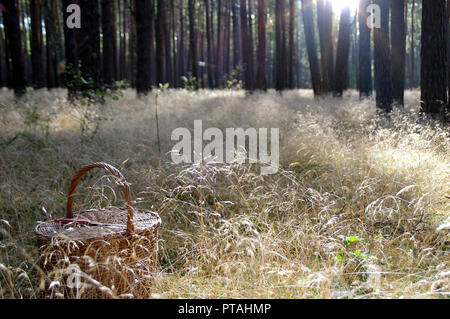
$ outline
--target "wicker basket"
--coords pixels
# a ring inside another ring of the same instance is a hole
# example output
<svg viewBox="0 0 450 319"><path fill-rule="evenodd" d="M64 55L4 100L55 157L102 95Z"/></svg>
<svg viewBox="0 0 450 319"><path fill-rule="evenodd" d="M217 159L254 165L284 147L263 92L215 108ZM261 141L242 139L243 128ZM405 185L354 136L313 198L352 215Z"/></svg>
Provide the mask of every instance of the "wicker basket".
<svg viewBox="0 0 450 319"><path fill-rule="evenodd" d="M157 259L157 239L161 220L157 213L141 210L134 210L131 205L131 194L129 185L119 171L111 165L104 163L96 163L82 168L72 181L67 202L67 219L41 223L37 225L35 230L40 248L41 264L47 278L44 291L49 292L48 284L53 283L52 291L58 279L59 296L70 297L94 297L127 295L138 296L148 293L152 283L152 277L155 270ZM83 175L94 168L103 168L108 170L122 188L126 202L126 208L122 209L114 207L79 212L74 214L72 208L76 188ZM73 284L73 273L77 273L75 285L67 284L71 279Z"/></svg>

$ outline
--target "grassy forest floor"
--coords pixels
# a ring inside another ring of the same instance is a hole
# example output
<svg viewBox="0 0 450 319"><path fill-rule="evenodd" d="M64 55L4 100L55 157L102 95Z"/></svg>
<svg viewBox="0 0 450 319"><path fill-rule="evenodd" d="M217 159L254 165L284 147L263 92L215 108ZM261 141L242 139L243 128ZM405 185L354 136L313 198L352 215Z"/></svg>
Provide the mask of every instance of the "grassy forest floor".
<svg viewBox="0 0 450 319"><path fill-rule="evenodd" d="M450 130L432 122L416 124L419 91L407 91L405 110L394 112L389 120L376 118L374 100L360 102L356 91L340 99L314 100L310 90L287 91L281 96L273 92L246 96L242 91L167 91L158 98L162 156L157 149L154 94L146 101L137 100L133 91L125 91L125 97L102 106L74 107L67 104L65 91L36 91L20 102L14 101L12 91L2 90L0 98L0 298L36 298L39 285L36 271L32 266L38 255L33 229L37 221L64 216L67 192L71 178L81 166L102 160L118 167L131 184L136 207L158 211L163 221L160 233L158 273L151 294L135 297L170 298L446 298L450 295L450 271L448 249L448 230L436 231L439 226L449 221ZM203 127L232 128L280 128L280 170L277 174L261 177L256 167L248 165L174 165L167 154L175 143L170 140L171 132L178 127L192 128L195 120L203 120ZM84 180L79 186L76 209L122 204L122 197L106 179Z"/></svg>

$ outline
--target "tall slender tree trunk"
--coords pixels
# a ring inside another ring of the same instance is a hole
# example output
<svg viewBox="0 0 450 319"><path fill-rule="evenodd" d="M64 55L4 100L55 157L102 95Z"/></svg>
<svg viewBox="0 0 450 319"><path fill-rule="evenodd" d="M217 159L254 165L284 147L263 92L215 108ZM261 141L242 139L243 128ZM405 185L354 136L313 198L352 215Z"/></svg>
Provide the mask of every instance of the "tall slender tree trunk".
<svg viewBox="0 0 450 319"><path fill-rule="evenodd" d="M397 0L391 2L391 45L392 67L392 89L394 102L400 106L404 105L405 75L406 49L406 32L405 9L405 0Z"/></svg>
<svg viewBox="0 0 450 319"><path fill-rule="evenodd" d="M251 91L253 90L253 77L251 65L252 65L252 52L249 33L248 22L248 14L246 0L240 0L241 18L241 28L242 44L244 63L243 62L244 72L244 86L246 90Z"/></svg>
<svg viewBox="0 0 450 319"><path fill-rule="evenodd" d="M129 72L130 82L132 87L136 87L137 75L137 70L139 66L137 62L137 50L138 52L137 45L137 27L135 18L137 9L140 11L141 7L136 7L136 0L129 0L128 5L127 15L129 23ZM149 38L147 36L146 40L147 42Z"/></svg>
<svg viewBox="0 0 450 319"><path fill-rule="evenodd" d="M166 58L167 57L166 52L167 48L166 47L166 16L166 2L163 0L157 0L157 8L156 31L156 53L157 75L157 84L163 84L167 82L166 63L167 63Z"/></svg>
<svg viewBox="0 0 450 319"><path fill-rule="evenodd" d="M150 21L151 15L153 14L150 1L144 0L136 0L136 8L138 9L135 13L136 22L137 48L137 62L138 66L137 70L136 87L138 96L147 94L151 89L151 67L150 35L151 26Z"/></svg>
<svg viewBox="0 0 450 319"><path fill-rule="evenodd" d="M184 19L183 11L184 7L184 3L183 0L180 0L180 29L178 45L179 59L178 68L179 66L179 72L180 76L185 76L186 74L185 59L185 45L184 40L185 36Z"/></svg>
<svg viewBox="0 0 450 319"><path fill-rule="evenodd" d="M318 21L318 25L320 44L321 57L322 75L322 81L324 93L328 93L332 92L333 88L333 74L334 70L333 47L333 12L332 5L330 0L318 0L317 5Z"/></svg>
<svg viewBox="0 0 450 319"><path fill-rule="evenodd" d="M155 0L150 0L150 6L149 10L150 18L149 41L151 61L151 82L153 86L157 85L157 68L155 42L156 25L155 20L156 22L155 15Z"/></svg>
<svg viewBox="0 0 450 319"><path fill-rule="evenodd" d="M62 64L61 64L64 59L64 53L62 41L63 41L62 33L60 27L60 18L58 12L60 11L59 7L60 1L56 0L52 0L51 4L51 8L54 26L55 26L54 39L56 50L56 77L57 87L62 87L62 75L61 68Z"/></svg>
<svg viewBox="0 0 450 319"><path fill-rule="evenodd" d="M238 66L242 64L241 45L242 45L241 36L240 31L241 33L240 22L240 6L238 2L240 0L232 0L233 6L233 61L233 67L234 69L238 68Z"/></svg>
<svg viewBox="0 0 450 319"><path fill-rule="evenodd" d="M103 44L103 75L105 84L110 86L113 84L114 72L114 51L113 44L115 41L114 26L112 12L112 0L101 0L102 12L102 22Z"/></svg>
<svg viewBox="0 0 450 319"><path fill-rule="evenodd" d="M275 87L277 91L281 91L286 88L287 72L287 60L286 41L285 18L285 0L276 1L275 13L275 30L276 44L275 69L276 77L275 82Z"/></svg>
<svg viewBox="0 0 450 319"><path fill-rule="evenodd" d="M173 86L176 88L180 87L179 86L179 76L178 69L177 46L176 41L177 31L175 21L175 17L176 13L175 9L174 0L171 0L170 3L170 23L172 32L171 33L171 38L172 58L173 80Z"/></svg>
<svg viewBox="0 0 450 319"><path fill-rule="evenodd" d="M216 82L219 87L223 86L224 68L224 28L223 21L224 23L223 10L223 0L218 0L217 3L217 44L216 49L217 47L216 58Z"/></svg>
<svg viewBox="0 0 450 319"><path fill-rule="evenodd" d="M370 43L371 37L371 31L367 24L368 14L366 10L372 0L360 0L359 7L358 23L359 25L359 73L360 83L359 81L360 98L371 97L373 88L372 73L371 45Z"/></svg>
<svg viewBox="0 0 450 319"><path fill-rule="evenodd" d="M379 5L381 9L381 28L374 28L374 52L375 74L376 103L378 108L388 113L392 111L393 96L392 95L392 67L390 47L389 26L389 14L390 4L388 0L375 0L375 4Z"/></svg>
<svg viewBox="0 0 450 319"><path fill-rule="evenodd" d="M448 108L448 54L447 50L448 44L448 26L446 0L435 0L433 1L423 1L422 8L422 38L421 61L421 105L422 111L435 117L444 115L450 111ZM450 120L448 116L446 120Z"/></svg>
<svg viewBox="0 0 450 319"><path fill-rule="evenodd" d="M79 80L77 77L79 72L78 41L78 37L79 29L73 28L68 28L67 23L66 24L69 14L66 9L70 5L75 2L72 0L63 0L63 8L62 8L64 20L64 29L66 64L66 69L64 75L64 84L67 88L69 92L69 99L72 100L76 97L77 93L79 90Z"/></svg>
<svg viewBox="0 0 450 319"><path fill-rule="evenodd" d="M267 0L258 0L258 67L256 83L256 88L262 90L267 90L266 75L266 36L267 14Z"/></svg>
<svg viewBox="0 0 450 319"><path fill-rule="evenodd" d="M82 28L80 30L79 48L78 52L81 62L81 72L84 79L92 81L92 85L84 85L81 89L86 90L92 88L101 88L102 84L101 64L100 47L100 27L99 4L97 0L80 0Z"/></svg>
<svg viewBox="0 0 450 319"><path fill-rule="evenodd" d="M46 39L47 47L46 45L47 59L47 87L50 89L56 88L58 86L57 81L57 71L56 40L55 42L56 37L55 33L56 33L54 21L52 16L51 5L51 0L44 0L44 15L45 19Z"/></svg>
<svg viewBox="0 0 450 319"><path fill-rule="evenodd" d="M410 70L410 87L413 88L416 86L415 75L415 1L417 0L412 0L411 19L411 35L410 56L411 62L410 60L411 65Z"/></svg>
<svg viewBox="0 0 450 319"><path fill-rule="evenodd" d="M168 13L168 9L169 1L165 0L167 1L164 1L165 12L165 21L164 25L165 31L165 55L166 79L165 83L169 83L169 84L173 85L174 78L173 73L173 68L171 52L172 51L171 46L171 31L172 33L170 26L170 17Z"/></svg>
<svg viewBox="0 0 450 319"><path fill-rule="evenodd" d="M42 20L42 2L39 0L30 0L31 26L31 47L32 69L32 81L34 88L38 89L45 87L45 83L44 60L44 47L43 43Z"/></svg>
<svg viewBox="0 0 450 319"><path fill-rule="evenodd" d="M313 14L313 0L302 0L302 9L307 50L310 64L311 80L314 93L315 96L320 96L322 92L321 74L320 69L316 48L315 39L315 32Z"/></svg>
<svg viewBox="0 0 450 319"><path fill-rule="evenodd" d="M348 80L349 61L350 41L351 30L350 11L350 7L346 7L342 9L340 20L339 35L336 58L336 65L334 77L334 95L340 97L342 96L345 88L346 79Z"/></svg>
<svg viewBox="0 0 450 319"><path fill-rule="evenodd" d="M3 14L6 40L11 53L11 56L13 81L12 85L16 96L22 96L26 91L26 72L24 62L21 38L21 32L19 26L19 15L16 1L4 1L3 3L5 10Z"/></svg>
<svg viewBox="0 0 450 319"><path fill-rule="evenodd" d="M224 74L230 75L230 62L231 43L230 39L231 29L231 18L232 6L232 2L228 0L227 2L226 0L225 15L225 48L224 69Z"/></svg>
<svg viewBox="0 0 450 319"><path fill-rule="evenodd" d="M294 75L295 73L294 60L296 60L296 54L294 37L295 35L295 28L296 6L296 0L290 0L289 3L289 45L288 68L288 88L293 90L294 86Z"/></svg>
<svg viewBox="0 0 450 319"><path fill-rule="evenodd" d="M7 84L7 79L6 50L6 46L4 40L3 28L0 28L0 87L5 87L9 84ZM3 18L1 12L0 13L0 24L4 25L3 20Z"/></svg>
<svg viewBox="0 0 450 319"><path fill-rule="evenodd" d="M210 0L204 0L205 5L206 17L206 21L207 43L207 53L208 75L208 85L211 89L215 87L214 60L213 56L214 45L212 33L212 24L211 15Z"/></svg>
<svg viewBox="0 0 450 319"><path fill-rule="evenodd" d="M189 46L191 63L191 67L192 77L196 78L197 81L199 81L198 74L198 68L197 45L197 39L195 27L195 19L196 9L195 11L196 1L194 0L188 0L189 22Z"/></svg>
<svg viewBox="0 0 450 319"><path fill-rule="evenodd" d="M249 75L251 79L251 89L253 90L255 86L255 79L254 52L254 46L253 25L253 8L252 1L254 0L249 0L247 1L248 5L248 15L247 13L248 21L248 54L249 55L248 59Z"/></svg>

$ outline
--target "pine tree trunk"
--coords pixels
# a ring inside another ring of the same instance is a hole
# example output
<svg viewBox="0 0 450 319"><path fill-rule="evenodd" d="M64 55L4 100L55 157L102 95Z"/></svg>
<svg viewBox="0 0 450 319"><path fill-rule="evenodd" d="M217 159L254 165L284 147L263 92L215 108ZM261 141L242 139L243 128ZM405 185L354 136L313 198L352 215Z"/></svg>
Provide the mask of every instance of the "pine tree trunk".
<svg viewBox="0 0 450 319"><path fill-rule="evenodd" d="M275 13L275 30L276 44L275 71L276 75L275 84L275 89L278 91L283 91L286 87L287 71L287 59L286 46L285 13L285 0L276 1Z"/></svg>
<svg viewBox="0 0 450 319"><path fill-rule="evenodd" d="M258 67L256 83L256 88L262 90L267 90L266 77L266 36L267 14L267 0L258 0Z"/></svg>
<svg viewBox="0 0 450 319"><path fill-rule="evenodd" d="M165 53L166 79L164 83L168 83L173 86L173 79L174 81L173 73L173 69L171 53L172 49L171 48L171 37L170 18L168 13L168 9L169 1L164 1L165 17L165 21L164 25L165 31Z"/></svg>
<svg viewBox="0 0 450 319"><path fill-rule="evenodd" d="M204 0L205 5L206 17L206 22L207 44L207 53L208 75L208 86L211 88L215 88L214 60L213 55L214 46L212 32L211 10L210 5L211 0Z"/></svg>
<svg viewBox="0 0 450 319"><path fill-rule="evenodd" d="M81 16L82 26L80 30L80 39L78 40L79 46L78 54L81 61L81 72L84 79L92 81L92 85L83 85L81 89L86 90L92 88L101 88L102 84L100 45L100 27L99 4L97 0L80 0Z"/></svg>
<svg viewBox="0 0 450 319"><path fill-rule="evenodd" d="M172 32L171 33L171 38L172 58L173 80L173 86L176 88L180 87L179 86L179 79L178 68L177 66L178 60L176 48L177 48L176 39L177 30L176 29L175 18L176 10L175 12L174 0L171 0L170 3L170 23Z"/></svg>
<svg viewBox="0 0 450 319"><path fill-rule="evenodd" d="M371 31L367 24L368 14L366 10L372 0L360 0L359 7L358 21L359 26L359 84L360 98L364 98L368 97L372 95L373 88L372 79L372 70L371 47L370 41L371 39Z"/></svg>
<svg viewBox="0 0 450 319"><path fill-rule="evenodd" d="M167 82L166 63L166 35L166 4L164 0L157 0L157 8L156 31L156 53L157 75L157 84L163 84Z"/></svg>
<svg viewBox="0 0 450 319"><path fill-rule="evenodd" d="M343 95L343 91L346 89L345 84L348 80L349 61L350 43L351 28L350 13L350 9L351 8L347 7L342 10L340 20L339 34L337 50L336 59L336 65L334 77L334 96L340 97Z"/></svg>
<svg viewBox="0 0 450 319"><path fill-rule="evenodd" d="M225 16L225 48L224 69L224 74L229 75L230 73L230 61L231 43L230 39L231 29L231 17L232 5L231 1L226 1Z"/></svg>
<svg viewBox="0 0 450 319"><path fill-rule="evenodd" d="M246 0L240 0L241 18L241 31L243 55L244 81L244 86L247 91L253 91L253 78L251 66L252 60L253 59L249 33L248 22L248 14Z"/></svg>
<svg viewBox="0 0 450 319"><path fill-rule="evenodd" d="M184 20L183 10L184 8L184 4L183 0L180 0L180 30L178 46L179 58L179 64L178 62L179 72L180 76L184 76L186 75L185 58L185 46L184 39L185 35Z"/></svg>
<svg viewBox="0 0 450 319"><path fill-rule="evenodd" d="M224 37L223 14L223 1L219 0L217 2L217 44L216 49L217 47L216 56L216 82L218 87L223 87L224 65Z"/></svg>
<svg viewBox="0 0 450 319"><path fill-rule="evenodd" d="M252 1L254 0L249 0L247 1L248 5L248 11L247 15L248 19L248 52L248 58L249 76L251 80L251 90L253 90L255 86L255 74L254 69L255 71L254 60L254 46L253 25L253 21L252 17L253 13L253 8Z"/></svg>
<svg viewBox="0 0 450 319"><path fill-rule="evenodd" d="M112 12L112 0L101 0L102 10L102 22L103 44L103 75L105 84L110 86L113 84L114 74L114 51L113 44L115 41L114 26Z"/></svg>
<svg viewBox="0 0 450 319"><path fill-rule="evenodd" d="M294 86L294 75L295 73L294 60L296 57L295 43L294 39L295 25L296 9L295 0L290 0L289 3L289 46L288 69L288 88L293 90Z"/></svg>
<svg viewBox="0 0 450 319"><path fill-rule="evenodd" d="M387 113L392 111L393 96L392 95L392 68L389 33L389 14L390 4L388 0L376 0L375 4L379 5L381 9L381 28L374 28L374 51L375 73L375 80L376 100L377 108Z"/></svg>
<svg viewBox="0 0 450 319"><path fill-rule="evenodd" d="M448 34L448 26L446 0L436 0L434 1L423 1L422 10L422 38L421 61L421 105L422 111L435 117L444 115L447 108L448 113L448 64L447 60Z"/></svg>
<svg viewBox="0 0 450 319"><path fill-rule="evenodd" d="M155 38L156 29L155 8L155 0L150 0L150 13L149 11L150 17L150 22L149 39L151 62L151 82L153 86L157 86L157 70L156 66L157 64L156 59Z"/></svg>
<svg viewBox="0 0 450 319"><path fill-rule="evenodd" d="M405 9L405 0L397 0L391 2L391 45L392 67L392 89L394 102L400 106L404 106L405 75L406 49L406 32Z"/></svg>
<svg viewBox="0 0 450 319"><path fill-rule="evenodd" d="M4 1L3 4L5 8L3 15L5 31L5 35L11 55L12 69L12 85L16 96L22 96L26 91L26 77L21 38L21 32L19 26L19 16L16 1Z"/></svg>
<svg viewBox="0 0 450 319"><path fill-rule="evenodd" d="M313 8L313 0L302 0L302 9L305 35L310 67L312 85L315 96L320 96L322 92L322 88L320 68L318 59L317 54L315 41L314 36L315 33L314 29Z"/></svg>
<svg viewBox="0 0 450 319"><path fill-rule="evenodd" d="M132 87L136 87L137 75L137 70L139 66L137 60L137 29L135 17L136 13L136 8L141 9L141 7L136 7L136 0L129 0L127 13L129 24L129 74L131 85ZM147 42L149 38L147 36L146 40Z"/></svg>
<svg viewBox="0 0 450 319"><path fill-rule="evenodd" d="M317 5L318 21L318 25L320 44L321 57L322 75L322 81L324 93L332 92L333 88L333 74L334 70L333 47L333 12L332 5L330 0L318 0Z"/></svg>
<svg viewBox="0 0 450 319"><path fill-rule="evenodd" d="M5 87L8 85L7 82L7 75L6 54L6 46L4 41L3 28L0 28L0 89L1 87ZM1 14L0 15L0 22L3 26L3 18Z"/></svg>
<svg viewBox="0 0 450 319"><path fill-rule="evenodd" d="M32 79L33 87L37 89L45 87L45 83L44 60L44 47L43 43L42 22L42 4L40 0L30 0L31 26L31 46L32 68Z"/></svg>
<svg viewBox="0 0 450 319"><path fill-rule="evenodd" d="M411 19L411 45L410 50L411 50L410 54L411 62L410 60L411 65L410 70L410 87L412 88L416 87L415 74L415 1L417 0L412 0Z"/></svg>
<svg viewBox="0 0 450 319"><path fill-rule="evenodd" d="M240 23L240 9L239 5L238 0L233 0L233 68L236 69L242 64L241 49L241 43L242 45L240 30L241 32Z"/></svg>
<svg viewBox="0 0 450 319"><path fill-rule="evenodd" d="M136 8L138 9L135 13L136 25L137 47L137 63L139 67L137 68L136 87L138 95L147 95L150 90L151 92L151 66L150 43L150 33L151 27L150 22L150 18L153 13L151 9L151 3L146 0L136 0Z"/></svg>
<svg viewBox="0 0 450 319"><path fill-rule="evenodd" d="M78 62L78 37L79 29L73 28L75 29L68 28L66 22L70 14L66 10L69 5L73 4L73 0L63 0L63 8L62 8L64 19L64 31L66 59L66 64L64 76L64 84L67 88L69 92L69 99L72 100L76 95L80 88L78 84L80 80L73 78L79 73Z"/></svg>
<svg viewBox="0 0 450 319"><path fill-rule="evenodd" d="M197 81L199 80L198 75L198 68L197 45L197 39L195 27L195 7L196 1L194 0L190 0L188 1L189 21L189 46L191 63L191 67L192 77L196 79Z"/></svg>

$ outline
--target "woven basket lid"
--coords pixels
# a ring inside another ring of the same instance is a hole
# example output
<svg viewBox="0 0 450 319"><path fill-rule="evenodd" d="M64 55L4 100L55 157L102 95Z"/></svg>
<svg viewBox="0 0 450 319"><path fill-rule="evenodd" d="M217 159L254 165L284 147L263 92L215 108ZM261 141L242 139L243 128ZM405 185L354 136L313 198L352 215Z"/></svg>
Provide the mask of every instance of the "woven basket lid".
<svg viewBox="0 0 450 319"><path fill-rule="evenodd" d="M106 237L123 234L124 235L141 234L144 232L154 231L160 227L161 220L158 214L150 211L133 209L131 205L131 192L128 184L120 171L108 164L104 163L95 163L81 169L72 181L67 202L67 218L64 223L57 221L51 221L40 223L36 226L35 231L37 235L48 240L55 237L71 240L86 240ZM84 174L95 168L103 168L110 172L112 176L116 178L116 181L122 188L126 202L126 208L122 209L115 207L111 207L103 209L96 209L83 211L75 214L71 211L75 192L78 183ZM80 224L78 221L84 221ZM94 223L98 225L89 224Z"/></svg>
<svg viewBox="0 0 450 319"><path fill-rule="evenodd" d="M69 240L86 240L99 239L122 234L124 236L127 232L127 210L114 207L110 207L105 209L99 209L89 210L75 214L73 219L107 224L114 224L114 226L88 226L75 223L63 224L55 221L51 221L40 223L36 226L35 231L37 235L49 239L56 237ZM140 210L134 212L133 222L134 228L134 233L139 234L144 232L153 231L159 228L161 220L158 214L150 211Z"/></svg>

